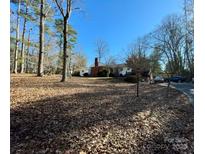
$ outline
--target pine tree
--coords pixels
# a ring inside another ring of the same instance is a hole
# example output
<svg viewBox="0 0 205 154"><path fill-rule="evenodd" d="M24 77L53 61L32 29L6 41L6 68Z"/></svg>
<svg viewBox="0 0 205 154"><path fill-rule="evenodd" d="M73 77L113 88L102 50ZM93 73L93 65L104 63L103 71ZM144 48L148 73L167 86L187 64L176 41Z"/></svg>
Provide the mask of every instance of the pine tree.
<svg viewBox="0 0 205 154"><path fill-rule="evenodd" d="M18 70L17 66L18 68L18 57L19 43L19 32L20 22L20 18L21 4L21 0L17 0L19 1L17 3L14 1L11 2L18 4L17 17L16 32L16 41L14 55L14 68L13 73L17 73L17 68Z"/></svg>

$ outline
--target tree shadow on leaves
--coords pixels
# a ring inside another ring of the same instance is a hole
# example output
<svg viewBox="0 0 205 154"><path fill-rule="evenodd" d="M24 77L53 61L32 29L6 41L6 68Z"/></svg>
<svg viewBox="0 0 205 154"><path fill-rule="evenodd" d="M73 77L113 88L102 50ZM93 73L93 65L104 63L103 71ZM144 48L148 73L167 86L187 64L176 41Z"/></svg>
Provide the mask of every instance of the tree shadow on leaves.
<svg viewBox="0 0 205 154"><path fill-rule="evenodd" d="M132 89L122 89L81 93L70 95L61 95L33 102L26 102L24 106L21 106L11 109L11 153L37 153L56 152L57 149L74 149L78 150L87 144L79 139L86 133L89 134L94 127L101 126L102 130L106 131L112 127L120 127L126 130L130 127L134 127L132 124L132 116L148 110L152 112L161 108L166 109L173 107L174 102L180 94L173 90L174 97L167 99L161 96L165 96L165 88L160 88L153 91L148 88L142 92L141 91L140 97L136 97L135 85L130 88ZM176 123L181 123L182 119L177 122L177 117L169 120L166 125L168 126L168 124L172 126ZM154 135L143 142L144 143L151 139L157 138Z"/></svg>

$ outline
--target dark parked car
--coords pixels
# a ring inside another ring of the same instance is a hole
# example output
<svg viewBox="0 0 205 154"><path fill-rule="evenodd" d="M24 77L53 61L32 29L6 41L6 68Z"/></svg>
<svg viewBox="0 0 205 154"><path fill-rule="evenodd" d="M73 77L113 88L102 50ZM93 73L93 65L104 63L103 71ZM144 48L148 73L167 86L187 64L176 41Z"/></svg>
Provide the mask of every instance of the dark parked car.
<svg viewBox="0 0 205 154"><path fill-rule="evenodd" d="M172 82L179 82L177 83L184 82L186 79L184 77L179 76L175 76L168 79Z"/></svg>
<svg viewBox="0 0 205 154"><path fill-rule="evenodd" d="M164 82L164 78L160 76L156 76L154 79L154 83L163 83Z"/></svg>

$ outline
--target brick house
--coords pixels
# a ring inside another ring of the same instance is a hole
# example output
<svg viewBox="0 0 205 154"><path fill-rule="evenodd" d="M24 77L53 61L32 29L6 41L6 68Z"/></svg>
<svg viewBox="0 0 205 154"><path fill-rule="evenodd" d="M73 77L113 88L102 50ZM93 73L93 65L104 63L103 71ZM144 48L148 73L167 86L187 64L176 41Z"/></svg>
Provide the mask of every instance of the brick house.
<svg viewBox="0 0 205 154"><path fill-rule="evenodd" d="M109 76L126 76L127 74L131 74L132 70L132 69L128 67L124 64L119 64L107 65L99 64L98 59L99 58L95 58L95 64L92 68L91 66L91 73L90 75L94 77L97 77L99 72L106 71L108 72Z"/></svg>

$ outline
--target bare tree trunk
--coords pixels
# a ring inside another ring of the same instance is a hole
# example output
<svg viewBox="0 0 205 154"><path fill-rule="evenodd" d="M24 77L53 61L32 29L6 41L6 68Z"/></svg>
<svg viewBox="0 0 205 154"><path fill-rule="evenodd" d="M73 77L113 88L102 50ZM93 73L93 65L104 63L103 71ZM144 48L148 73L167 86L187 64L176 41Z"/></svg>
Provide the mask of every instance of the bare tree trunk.
<svg viewBox="0 0 205 154"><path fill-rule="evenodd" d="M187 0L184 0L184 7L185 7L184 9L185 23L186 34L185 35L185 54L187 59L189 71L190 71L190 77L194 77L193 76L194 73L192 67L193 69L192 64L190 54L189 55L190 49L188 48L190 48L189 44L188 35L189 32L188 27L188 22L187 7Z"/></svg>
<svg viewBox="0 0 205 154"><path fill-rule="evenodd" d="M21 61L20 65L21 63L20 68L20 73L23 73L24 71L24 60L25 62L24 57L24 51L25 47L24 38L26 30L26 28L27 18L24 18L23 29L22 38L21 53ZM26 0L27 5L26 3L26 16L28 12L28 4Z"/></svg>
<svg viewBox="0 0 205 154"><path fill-rule="evenodd" d="M99 54L98 58L99 60L99 65L101 62L101 53L99 51L98 55Z"/></svg>
<svg viewBox="0 0 205 154"><path fill-rule="evenodd" d="M14 62L14 68L13 73L17 73L18 61L18 53L19 39L19 25L20 19L19 15L20 17L20 12L21 0L18 1L18 5L17 20L16 35L16 43L15 47Z"/></svg>
<svg viewBox="0 0 205 154"><path fill-rule="evenodd" d="M72 0L67 0L66 3L66 13L64 13L63 8L62 8L57 0L55 0L55 2L61 13L63 17L64 24L63 35L64 40L63 49L63 64L62 77L61 82L65 82L67 79L67 70L68 72L67 67L68 69L67 62L68 55L67 50L67 24L69 17L70 19L71 12Z"/></svg>
<svg viewBox="0 0 205 154"><path fill-rule="evenodd" d="M68 59L67 50L67 17L64 17L64 23L63 36L64 40L63 49L63 65L62 78L61 82L65 82L67 79L67 57Z"/></svg>
<svg viewBox="0 0 205 154"><path fill-rule="evenodd" d="M29 65L29 47L27 48L26 57L26 62L25 73L26 73L30 72L28 71Z"/></svg>
<svg viewBox="0 0 205 154"><path fill-rule="evenodd" d="M28 36L28 44L27 48L26 61L26 73L28 73L28 69L29 65L28 62L29 64L29 55L30 51L29 53L30 45L30 30L31 32L32 28L30 28Z"/></svg>
<svg viewBox="0 0 205 154"><path fill-rule="evenodd" d="M25 19L24 24L22 36L22 40L21 49L21 56L20 60L21 58L20 65L20 73L23 73L24 71L24 50L25 46L24 41L24 37L26 29L26 21Z"/></svg>
<svg viewBox="0 0 205 154"><path fill-rule="evenodd" d="M72 64L72 51L70 47L69 50L70 48L69 53L69 61L68 74L69 78L73 77L72 76L72 72L71 74L72 70L71 66Z"/></svg>
<svg viewBox="0 0 205 154"><path fill-rule="evenodd" d="M44 24L45 14L43 13L44 7L44 0L41 0L40 13L40 33L39 48L39 54L38 65L37 76L41 76L39 77L43 76L43 70L44 72L43 67L44 51Z"/></svg>

